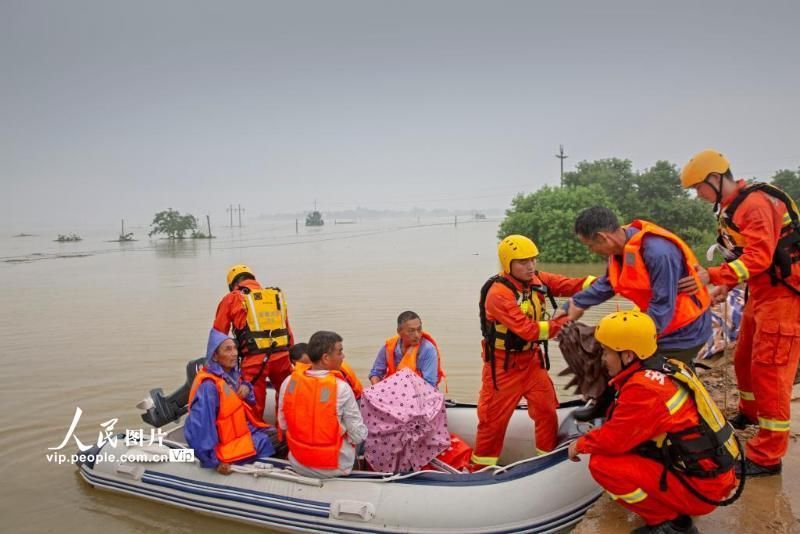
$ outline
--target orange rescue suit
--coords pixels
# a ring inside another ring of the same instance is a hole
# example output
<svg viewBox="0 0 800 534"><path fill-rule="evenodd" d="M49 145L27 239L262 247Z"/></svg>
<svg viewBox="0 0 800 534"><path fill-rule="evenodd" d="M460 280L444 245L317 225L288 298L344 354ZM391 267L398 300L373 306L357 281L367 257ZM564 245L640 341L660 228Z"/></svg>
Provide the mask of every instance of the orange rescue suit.
<svg viewBox="0 0 800 534"><path fill-rule="evenodd" d="M738 336L734 362L740 398L739 409L748 419L759 424L758 435L746 443L746 456L757 464L768 466L776 465L787 452L789 442L791 393L800 355L800 297L782 284L773 285L768 271L787 216L786 205L760 190L747 195L733 215L733 221L740 231L734 233L724 228L720 230L730 236L742 252L735 260L708 269L711 284L732 287L745 281L748 286L749 297L745 306ZM800 263L794 263L787 282L796 287L800 286ZM740 179L734 192L721 201L723 211L747 184Z"/></svg>
<svg viewBox="0 0 800 534"><path fill-rule="evenodd" d="M616 256L610 256L608 263L608 280L616 293L630 300L645 313L652 298L652 288L649 274L641 250L643 239L649 235L660 236L675 244L684 256L684 263L688 273L696 278L699 289L695 294L677 293L674 314L670 322L659 335L663 336L691 323L703 315L710 305L710 296L707 289L698 280L695 267L698 262L693 252L684 241L674 234L650 222L635 220L628 226L640 229L625 243L621 262Z"/></svg>
<svg viewBox="0 0 800 534"><path fill-rule="evenodd" d="M526 398L528 415L535 421L535 438L536 448L543 453L555 449L558 423L556 411L558 402L552 381L543 366L538 345L529 346L526 350L510 353L500 348L494 348L495 356L493 366L486 358L486 344L484 339L482 345L483 356L482 381L477 410L478 426L472 462L479 465L496 465L502 452L506 429L515 409L522 398ZM546 340L557 335L567 318L551 321L544 321L539 310L533 317L523 312L521 306L524 295L532 285L546 285L550 293L556 296L571 296L587 287L595 277L571 278L540 271L526 286L506 273L502 275L516 288L520 298L519 303L516 293L501 283L493 283L486 296L485 309L487 319L502 325L526 341ZM545 298L540 292L535 292L530 298L536 299L535 310L544 309ZM496 388L493 379L492 366L496 380Z"/></svg>
<svg viewBox="0 0 800 534"><path fill-rule="evenodd" d="M258 428L264 428L268 426L259 419L255 417L249 405L240 399L236 392L227 384L223 378L208 372L204 368L199 371L194 380L189 395L189 410L199 387L204 380L210 380L214 382L218 393L219 405L216 423L219 443L215 448L216 455L221 462L232 463L255 455L256 451L247 422Z"/></svg>
<svg viewBox="0 0 800 534"><path fill-rule="evenodd" d="M643 369L640 361L635 361L613 378L610 383L619 393L610 418L600 427L578 438L577 451L582 454L590 454L589 467L592 476L618 503L641 516L649 526L673 519L680 515L704 515L716 508L698 499L670 472L666 473L667 491L660 489L661 477L665 474L663 464L634 452L637 447L666 433L674 433L700 425L700 417L693 397L666 375L657 371ZM710 500L722 501L736 485L734 472L732 468L711 478L685 477L689 484ZM710 470L713 464L710 460L700 460L703 467Z"/></svg>
<svg viewBox="0 0 800 534"><path fill-rule="evenodd" d="M422 341L405 352L399 364L395 365L394 356L396 348L400 338L399 334L387 339L385 345L385 350L387 365L387 370L384 379L402 369L408 369L422 377L422 373L417 367L417 354ZM437 385L441 382L445 375L441 365L441 352L434 338L429 333L422 331L422 339L429 341L435 348L437 355Z"/></svg>
<svg viewBox="0 0 800 534"><path fill-rule="evenodd" d="M283 413L286 420L286 438L290 452L297 462L309 468L324 469L337 469L339 465L339 455L343 442L343 432L337 414L337 379L331 372L322 377L309 376L303 371L294 371L290 377L290 381L285 391L283 401Z"/></svg>
<svg viewBox="0 0 800 534"><path fill-rule="evenodd" d="M263 414L266 403L266 377L271 382L276 392L280 391L281 383L292 373L288 350L275 352L270 355L268 363L262 367L264 358L263 354L248 355L246 347L238 346L241 362L240 366L241 378L252 384L255 397L254 413L259 419L263 419ZM222 298L218 306L213 326L216 330L228 334L230 330L239 331L245 328L247 324L247 311L244 301L244 296L238 287L243 287L253 290L262 289L261 285L255 280L247 280L238 283L236 287ZM290 347L293 343L293 334L287 318L287 325Z"/></svg>

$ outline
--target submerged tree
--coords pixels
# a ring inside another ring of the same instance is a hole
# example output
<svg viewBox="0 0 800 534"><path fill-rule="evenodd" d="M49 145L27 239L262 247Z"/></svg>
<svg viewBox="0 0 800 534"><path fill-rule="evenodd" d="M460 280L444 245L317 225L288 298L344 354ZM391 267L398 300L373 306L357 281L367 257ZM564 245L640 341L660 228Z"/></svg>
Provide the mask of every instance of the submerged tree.
<svg viewBox="0 0 800 534"><path fill-rule="evenodd" d="M320 212L316 210L307 215L305 225L308 226L324 226L324 221Z"/></svg>
<svg viewBox="0 0 800 534"><path fill-rule="evenodd" d="M152 236L156 234L166 234L168 238L175 239L183 239L185 234L196 229L198 225L197 220L192 214L181 215L178 211L170 209L163 211L156 214L151 225L152 228L148 235Z"/></svg>

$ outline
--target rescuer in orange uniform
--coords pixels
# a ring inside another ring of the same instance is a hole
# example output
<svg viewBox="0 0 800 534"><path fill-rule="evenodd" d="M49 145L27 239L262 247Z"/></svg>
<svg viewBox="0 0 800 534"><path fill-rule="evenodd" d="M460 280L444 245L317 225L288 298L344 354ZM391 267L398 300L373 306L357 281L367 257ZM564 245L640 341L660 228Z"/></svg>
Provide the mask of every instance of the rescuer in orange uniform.
<svg viewBox="0 0 800 534"><path fill-rule="evenodd" d="M663 534L697 532L690 516L711 513L719 504L728 504L737 498L740 492L725 500L736 485L733 465L741 455L731 426L727 424L696 375L683 362L655 357L657 332L654 321L645 313L633 311L611 313L598 323L595 336L604 349L603 362L612 378L610 384L618 393L607 422L571 443L567 456L577 462L577 454L590 454L589 467L592 476L619 504L641 516L647 524L632 532Z"/></svg>
<svg viewBox="0 0 800 534"><path fill-rule="evenodd" d="M226 333L233 330L238 346L242 379L252 384L255 397L254 413L259 419L263 418L263 414L266 401L266 377L270 380L276 392L280 389L281 384L292 372L288 351L293 343L293 335L289 322L285 299L279 288L263 288L256 279L251 269L245 265L234 265L227 274L227 284L230 292L222 298L217 308L213 329Z"/></svg>
<svg viewBox="0 0 800 534"><path fill-rule="evenodd" d="M502 240L497 247L502 273L492 277L483 285L479 306L483 333L482 350L483 359L482 382L478 404L478 425L475 445L471 462L477 466L496 465L502 451L506 428L515 408L523 397L527 400L528 414L535 422L535 441L538 452L550 452L556 447L557 419L556 409L558 404L553 384L548 374L549 364L545 342L556 336L568 319L548 320L545 310L545 299L549 298L555 309L555 302L551 296L570 296L591 284L594 277L568 278L554 274L536 271L537 246L529 238L519 235L511 235Z"/></svg>
<svg viewBox="0 0 800 534"><path fill-rule="evenodd" d="M743 180L734 181L728 160L717 150L705 150L695 155L685 166L681 175L681 183L686 188L694 188L699 198L714 204L718 215L719 239L727 262L719 266L699 271L701 283L729 289L742 282L747 282L749 295L742 318L734 360L740 398L738 415L730 420L738 428L757 423L759 427L758 435L746 444L746 473L751 476L762 476L780 473L789 442L791 392L800 354L800 229L796 203L783 192L767 184L748 184ZM681 282L687 288L694 286L694 281L686 280Z"/></svg>

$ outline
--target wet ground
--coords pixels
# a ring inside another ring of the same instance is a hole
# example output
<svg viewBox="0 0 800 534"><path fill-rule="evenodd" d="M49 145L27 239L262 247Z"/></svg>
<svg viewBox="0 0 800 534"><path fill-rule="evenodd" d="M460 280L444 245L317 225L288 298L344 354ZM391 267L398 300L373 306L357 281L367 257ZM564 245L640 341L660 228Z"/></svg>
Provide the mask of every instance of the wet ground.
<svg viewBox="0 0 800 534"><path fill-rule="evenodd" d="M800 533L800 431L800 386L795 385L792 398L792 430L789 452L783 460L783 474L776 476L747 480L745 490L739 500L730 506L718 508L711 514L694 519L699 531L703 533L735 533L739 534L774 533ZM627 511L604 495L587 513L585 517L572 532L572 534L619 534L626 533L643 524L639 517ZM706 371L700 370L699 374L719 405L730 415L736 411L737 401L734 373L730 356L713 362L713 369ZM752 436L754 431L740 433L741 438Z"/></svg>

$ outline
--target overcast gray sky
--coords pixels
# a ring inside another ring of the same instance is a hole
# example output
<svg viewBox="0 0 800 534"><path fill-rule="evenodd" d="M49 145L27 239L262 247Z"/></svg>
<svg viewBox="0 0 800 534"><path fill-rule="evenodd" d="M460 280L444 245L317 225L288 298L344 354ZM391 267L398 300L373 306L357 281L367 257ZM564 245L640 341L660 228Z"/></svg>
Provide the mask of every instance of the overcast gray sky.
<svg viewBox="0 0 800 534"><path fill-rule="evenodd" d="M578 161L617 156L631 159L639 169L663 158L681 165L693 152L715 146L730 156L736 175L769 177L776 169L800 166L800 6L799 2L441 1L74 1L0 0L0 224L7 228L49 220L75 224L116 224L120 217L147 223L156 211L169 207L223 220L228 203L243 203L248 215L306 209L317 199L321 209L441 207L506 207L515 193L558 182L557 145L566 145L568 169Z"/></svg>

